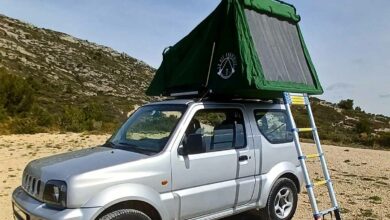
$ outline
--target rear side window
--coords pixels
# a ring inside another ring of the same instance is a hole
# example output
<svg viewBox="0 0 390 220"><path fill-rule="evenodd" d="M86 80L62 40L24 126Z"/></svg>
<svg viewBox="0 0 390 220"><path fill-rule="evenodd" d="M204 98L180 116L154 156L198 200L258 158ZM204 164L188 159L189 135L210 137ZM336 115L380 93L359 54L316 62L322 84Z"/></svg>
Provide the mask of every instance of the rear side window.
<svg viewBox="0 0 390 220"><path fill-rule="evenodd" d="M270 143L285 143L293 141L293 138L290 125L286 113L283 111L272 111L256 110L254 113L256 122L259 130L265 137Z"/></svg>

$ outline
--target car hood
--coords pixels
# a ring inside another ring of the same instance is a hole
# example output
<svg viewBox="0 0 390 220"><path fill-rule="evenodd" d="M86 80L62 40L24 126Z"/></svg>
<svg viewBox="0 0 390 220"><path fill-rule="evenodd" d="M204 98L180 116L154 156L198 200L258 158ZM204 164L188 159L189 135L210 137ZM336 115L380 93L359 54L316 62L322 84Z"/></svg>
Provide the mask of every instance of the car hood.
<svg viewBox="0 0 390 220"><path fill-rule="evenodd" d="M95 147L51 156L31 161L26 167L24 172L36 177L38 177L45 182L52 179L59 180L66 180L70 177L92 171L138 160L149 157L148 155L141 154L129 151L119 149L115 149L107 147L99 146L100 147Z"/></svg>

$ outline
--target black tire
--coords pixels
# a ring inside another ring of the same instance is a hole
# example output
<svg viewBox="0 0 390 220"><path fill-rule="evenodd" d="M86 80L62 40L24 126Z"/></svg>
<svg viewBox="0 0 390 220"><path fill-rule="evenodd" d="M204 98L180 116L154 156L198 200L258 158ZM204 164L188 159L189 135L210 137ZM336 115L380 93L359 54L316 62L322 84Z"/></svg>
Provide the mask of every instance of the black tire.
<svg viewBox="0 0 390 220"><path fill-rule="evenodd" d="M120 209L106 214L100 218L98 219L101 220L151 220L151 218L142 212L137 210L131 209Z"/></svg>
<svg viewBox="0 0 390 220"><path fill-rule="evenodd" d="M279 178L275 183L272 188L267 201L266 207L260 210L260 215L262 220L288 220L292 219L292 218L295 213L298 201L297 188L294 182L287 178ZM288 198L284 199L283 198L281 202L280 196L285 192L287 193L287 189L289 192L287 195ZM291 207L289 207L289 203L285 202L292 202ZM282 210L286 210L286 213L282 213ZM278 206L278 210L276 210L276 206ZM283 206L280 207L280 203ZM283 207L288 207L286 208L281 208ZM280 191L280 195L279 194Z"/></svg>

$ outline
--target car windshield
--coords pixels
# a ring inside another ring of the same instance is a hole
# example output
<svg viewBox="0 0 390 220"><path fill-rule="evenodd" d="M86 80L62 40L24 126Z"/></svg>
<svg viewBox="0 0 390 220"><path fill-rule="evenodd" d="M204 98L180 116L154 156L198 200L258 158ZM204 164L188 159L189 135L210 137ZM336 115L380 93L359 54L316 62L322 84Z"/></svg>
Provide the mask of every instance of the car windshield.
<svg viewBox="0 0 390 220"><path fill-rule="evenodd" d="M132 115L129 118L122 126L108 141L106 145L109 145L114 148L118 148L150 155L158 153L163 150L170 136L187 107L184 105L165 105L153 105L141 107Z"/></svg>

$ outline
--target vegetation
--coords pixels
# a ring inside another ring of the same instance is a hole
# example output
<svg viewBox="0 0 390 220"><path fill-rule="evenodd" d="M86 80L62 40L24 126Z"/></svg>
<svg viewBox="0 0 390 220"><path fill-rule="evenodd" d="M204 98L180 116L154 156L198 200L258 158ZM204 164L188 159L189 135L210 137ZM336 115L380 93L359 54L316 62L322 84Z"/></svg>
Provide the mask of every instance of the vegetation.
<svg viewBox="0 0 390 220"><path fill-rule="evenodd" d="M332 104L316 98L311 98L311 105L320 137L323 142L331 144L346 145L348 146L353 145L362 146L372 148L390 149L390 133L388 129L390 128L390 118L382 115L366 114L360 107L354 108L353 105L353 100L349 99L345 100L341 100L338 104ZM306 110L302 107L293 107L293 113L298 127L306 127L310 126ZM305 139L312 139L311 133L302 133L301 136Z"/></svg>
<svg viewBox="0 0 390 220"><path fill-rule="evenodd" d="M48 109L39 105L35 97L35 91L25 78L8 73L3 67L0 71L0 122L3 133L24 133L28 134L40 132L57 131L70 131L75 132L90 131L110 132L121 123L120 117L105 117L106 113L104 108L96 102L87 102L80 106L72 105L56 106L57 111L53 113L49 113Z"/></svg>
<svg viewBox="0 0 390 220"><path fill-rule="evenodd" d="M4 69L0 69L0 112L1 116L0 117L4 119L8 115L13 116L30 110L33 103L33 91L30 85L24 80L20 79L21 78L7 73Z"/></svg>
<svg viewBox="0 0 390 220"><path fill-rule="evenodd" d="M341 100L338 104L338 107L346 110L352 110L353 108L353 100L349 99L345 100Z"/></svg>

